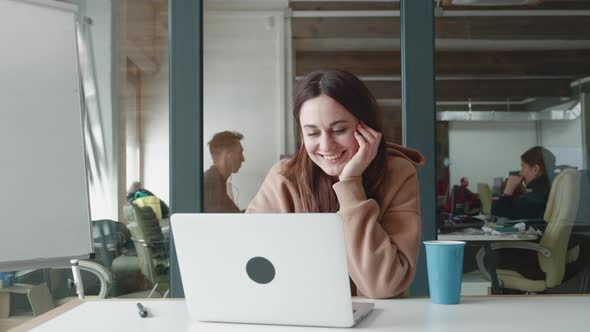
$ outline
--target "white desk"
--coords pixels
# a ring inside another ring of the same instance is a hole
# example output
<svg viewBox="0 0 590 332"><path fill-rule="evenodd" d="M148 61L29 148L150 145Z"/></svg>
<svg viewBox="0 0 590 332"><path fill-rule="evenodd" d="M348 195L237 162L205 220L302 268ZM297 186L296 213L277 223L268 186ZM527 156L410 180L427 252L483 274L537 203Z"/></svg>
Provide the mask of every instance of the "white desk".
<svg viewBox="0 0 590 332"><path fill-rule="evenodd" d="M431 305L428 298L410 299L382 300L373 301L377 307L355 329L335 329L245 324L191 323L183 300L141 300L150 313L148 318L140 318L137 312L136 301L124 300L104 300L72 303L67 309L57 308L23 325L20 330L47 331L71 331L75 330L92 332L137 331L208 331L212 332L239 331L243 332L266 331L313 331L332 332L343 331L406 332L423 331L482 332L515 331L524 332L587 331L590 296L499 296L495 297L464 297L460 305Z"/></svg>

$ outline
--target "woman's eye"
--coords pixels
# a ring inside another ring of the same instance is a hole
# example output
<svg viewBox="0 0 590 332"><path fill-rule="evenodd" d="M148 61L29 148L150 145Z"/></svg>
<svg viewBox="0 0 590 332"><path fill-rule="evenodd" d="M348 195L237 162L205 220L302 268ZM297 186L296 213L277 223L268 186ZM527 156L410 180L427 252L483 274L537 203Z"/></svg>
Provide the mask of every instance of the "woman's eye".
<svg viewBox="0 0 590 332"><path fill-rule="evenodd" d="M306 136L311 136L309 137L314 136L320 135L319 134L319 132L311 132L306 134L308 135Z"/></svg>
<svg viewBox="0 0 590 332"><path fill-rule="evenodd" d="M342 129L334 129L333 132L337 134L339 133L343 133L347 130L344 128Z"/></svg>

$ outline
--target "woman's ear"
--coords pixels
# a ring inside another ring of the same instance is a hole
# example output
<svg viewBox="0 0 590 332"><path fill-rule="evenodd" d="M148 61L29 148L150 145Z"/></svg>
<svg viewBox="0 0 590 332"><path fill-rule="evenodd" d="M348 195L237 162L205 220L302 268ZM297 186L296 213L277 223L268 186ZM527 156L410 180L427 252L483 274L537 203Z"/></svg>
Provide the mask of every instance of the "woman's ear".
<svg viewBox="0 0 590 332"><path fill-rule="evenodd" d="M534 165L533 167L533 171L536 176L542 175L541 174L541 169L539 165Z"/></svg>

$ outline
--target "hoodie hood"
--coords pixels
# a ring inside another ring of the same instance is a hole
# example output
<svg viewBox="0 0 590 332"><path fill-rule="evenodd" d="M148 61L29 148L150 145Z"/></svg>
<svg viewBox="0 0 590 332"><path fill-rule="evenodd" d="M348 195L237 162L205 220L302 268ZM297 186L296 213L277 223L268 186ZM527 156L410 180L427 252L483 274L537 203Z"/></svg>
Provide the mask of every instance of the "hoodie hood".
<svg viewBox="0 0 590 332"><path fill-rule="evenodd" d="M413 164L415 168L419 168L423 166L425 162L424 156L419 152L417 150L395 144L394 143L386 142L386 148L388 155L399 157L407 160Z"/></svg>

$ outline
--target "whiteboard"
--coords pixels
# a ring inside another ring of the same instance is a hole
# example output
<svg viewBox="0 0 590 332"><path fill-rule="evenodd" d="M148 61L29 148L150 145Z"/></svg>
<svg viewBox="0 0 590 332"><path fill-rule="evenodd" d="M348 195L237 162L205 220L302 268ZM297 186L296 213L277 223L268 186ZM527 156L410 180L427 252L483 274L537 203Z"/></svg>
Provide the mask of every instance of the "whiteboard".
<svg viewBox="0 0 590 332"><path fill-rule="evenodd" d="M35 267L53 266L56 261L66 262L70 258L87 256L92 250L90 228L89 206L85 163L76 39L76 7L55 1L32 1L0 0L0 237L0 271L22 269L26 266Z"/></svg>

